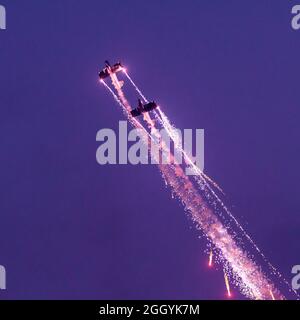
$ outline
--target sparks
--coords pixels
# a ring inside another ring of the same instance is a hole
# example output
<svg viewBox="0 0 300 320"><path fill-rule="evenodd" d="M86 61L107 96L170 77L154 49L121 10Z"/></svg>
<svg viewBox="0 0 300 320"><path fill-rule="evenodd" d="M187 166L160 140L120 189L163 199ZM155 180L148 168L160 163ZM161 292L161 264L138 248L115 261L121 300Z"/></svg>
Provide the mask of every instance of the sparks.
<svg viewBox="0 0 300 320"><path fill-rule="evenodd" d="M229 298L231 297L231 293L230 286L228 278L226 271L224 271L224 276L226 288L227 290L227 294Z"/></svg>
<svg viewBox="0 0 300 320"><path fill-rule="evenodd" d="M220 213L209 206L210 199L217 199L221 204L222 211L227 213L236 223L242 233L259 252L260 251L211 188L210 184L217 188L217 184L206 176L199 168L195 167L196 174L199 181L199 185L193 183L192 179L185 174L181 166L172 162L172 166L166 166L158 165L159 169L166 184L170 187L172 194L180 200L192 220L202 231L209 241L218 250L214 253L218 256L214 259L228 266L229 270L224 271L224 276L228 297L232 298L228 275L228 271L230 270L231 279L244 295L249 298L263 300L274 296L273 291L279 299L284 299L284 296L280 293L255 261L250 256L247 251L242 248L236 240L230 227L224 225L219 217ZM130 117L131 106L125 95L115 72L109 74L116 93L108 86L104 84L116 101L122 108L129 121L134 127L141 128L145 133L145 137L152 139L152 134L156 134L159 139L159 129L155 125L161 125L167 132L171 138L177 141L172 125L168 118L159 108L158 112L154 112L155 117L154 122L150 115L143 119L146 124L151 130L151 136L142 123L137 119ZM141 97L146 102L146 98L125 70L125 75ZM187 164L194 168L193 163L178 144L174 143L176 150L183 153L187 160ZM213 253L211 249L208 265L211 267L213 263ZM148 145L148 140L145 138L145 144ZM161 144L161 149L164 150L165 146ZM271 287L273 293L269 292Z"/></svg>
<svg viewBox="0 0 300 320"><path fill-rule="evenodd" d="M272 300L276 300L272 291L270 289L270 295L272 299Z"/></svg>
<svg viewBox="0 0 300 320"><path fill-rule="evenodd" d="M211 249L209 257L209 261L208 266L211 267L212 267L213 252L213 251Z"/></svg>

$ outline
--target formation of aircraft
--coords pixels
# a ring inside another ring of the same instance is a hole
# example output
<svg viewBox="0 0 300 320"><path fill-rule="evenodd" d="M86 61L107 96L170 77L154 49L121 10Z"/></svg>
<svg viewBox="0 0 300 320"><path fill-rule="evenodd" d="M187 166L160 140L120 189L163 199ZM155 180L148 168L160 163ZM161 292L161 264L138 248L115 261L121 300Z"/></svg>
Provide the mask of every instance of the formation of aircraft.
<svg viewBox="0 0 300 320"><path fill-rule="evenodd" d="M120 71L124 70L124 68L120 62L115 63L112 67L109 62L110 61L105 61L105 66L99 73L99 77L101 81L102 81L107 78L112 74L118 73ZM145 113L147 113L157 108L158 106L155 101L145 103L144 104L140 98L138 101L138 106L137 108L130 111L132 117L137 117Z"/></svg>

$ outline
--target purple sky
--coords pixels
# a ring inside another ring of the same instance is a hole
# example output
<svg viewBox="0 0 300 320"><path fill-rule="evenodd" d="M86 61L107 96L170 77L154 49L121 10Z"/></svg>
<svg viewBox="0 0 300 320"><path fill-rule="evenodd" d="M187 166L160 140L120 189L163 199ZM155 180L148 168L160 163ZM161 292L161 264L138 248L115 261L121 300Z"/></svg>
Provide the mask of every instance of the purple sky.
<svg viewBox="0 0 300 320"><path fill-rule="evenodd" d="M122 299L222 299L226 295L222 272L207 269L207 257L203 252L205 244L186 217L180 204L172 199L155 166L99 166L95 157L98 144L95 139L97 131L102 128L117 128L119 120L124 119L118 107L97 80L97 74L105 59L122 60L131 75L151 99L157 100L178 128L205 128L205 172L216 180L227 193L226 202L272 263L290 280L292 266L300 263L299 172L299 76L300 32L291 28L291 8L298 1L209 1L80 1L15 1L1 0L7 11L7 31L0 31L0 132L1 154L0 183L0 264L7 268L7 292L0 292L0 298L26 298L61 299L65 298Z"/></svg>

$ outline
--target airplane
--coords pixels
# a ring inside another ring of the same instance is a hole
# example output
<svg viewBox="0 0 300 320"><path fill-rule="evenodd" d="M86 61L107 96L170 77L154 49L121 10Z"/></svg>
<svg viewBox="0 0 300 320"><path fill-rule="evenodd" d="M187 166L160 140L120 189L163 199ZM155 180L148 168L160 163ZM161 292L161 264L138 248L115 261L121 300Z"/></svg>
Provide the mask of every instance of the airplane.
<svg viewBox="0 0 300 320"><path fill-rule="evenodd" d="M154 102L155 101L144 104L142 102L140 98L138 101L138 107L135 109L131 110L131 112L130 112L133 117L137 117L143 114L153 110L157 108L159 106Z"/></svg>
<svg viewBox="0 0 300 320"><path fill-rule="evenodd" d="M111 75L110 74L119 72L119 71L123 70L123 67L121 63L119 62L118 62L112 66L110 65L109 61L106 60L105 63L106 67L99 73L99 77L102 81L103 80Z"/></svg>

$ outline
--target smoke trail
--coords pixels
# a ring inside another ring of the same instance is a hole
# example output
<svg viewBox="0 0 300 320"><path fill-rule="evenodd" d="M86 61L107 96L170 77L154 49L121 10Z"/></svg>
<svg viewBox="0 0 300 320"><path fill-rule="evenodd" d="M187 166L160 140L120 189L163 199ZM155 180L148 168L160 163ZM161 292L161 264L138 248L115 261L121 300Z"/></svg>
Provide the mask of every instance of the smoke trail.
<svg viewBox="0 0 300 320"><path fill-rule="evenodd" d="M113 91L105 82L104 80L99 81L103 84L113 97L114 99L119 105L120 106L121 106L123 110L124 106L118 97Z"/></svg>
<svg viewBox="0 0 300 320"><path fill-rule="evenodd" d="M243 294L252 299L270 299L270 291L274 292L278 299L284 299L284 296L280 293L256 264L237 244L227 229L221 222L210 208L185 174L180 166L175 164L169 165L162 165L158 164L159 168L164 178L167 185L169 185L173 193L182 203L184 207L198 227L219 252L219 259L229 266L232 271L232 280L240 289ZM113 84L118 94L117 101L122 107L123 111L127 111L127 116L129 120L135 127L144 129L145 134L144 142L149 146L147 136L153 139L139 122L131 117L129 112L131 107L123 92L116 75L112 74L111 77ZM156 128L154 126L153 131L158 135ZM114 97L114 93L110 90ZM165 148L162 144L161 148Z"/></svg>
<svg viewBox="0 0 300 320"><path fill-rule="evenodd" d="M275 267L271 264L263 253L258 247L249 235L227 207L211 187L207 183L207 181L213 185L217 189L224 194L223 190L209 177L202 172L193 162L182 148L177 138L175 129L170 122L168 118L162 111L159 106L158 110L159 116L155 109L155 114L156 118L166 131L171 139L174 141L174 145L184 156L189 165L192 167L195 173L195 179L200 187L204 192L207 199L215 206L217 202L221 207L222 209L234 223L244 236L250 243L253 247L259 254L270 269L273 275L274 275L281 279L286 286L289 287L289 291L292 292L299 298L298 294L295 290L291 288L289 283ZM134 87L140 96L146 101L147 100L141 91L126 71L125 73L127 77Z"/></svg>
<svg viewBox="0 0 300 320"><path fill-rule="evenodd" d="M211 197L210 192L213 198L219 203L221 207L224 211L235 224L245 237L251 244L254 248L260 255L263 259L263 260L268 266L274 275L278 276L289 288L290 284L286 281L278 270L270 263L266 257L253 240L238 221L227 207L210 186L208 186L208 191L205 192L207 198L210 199ZM164 127L168 127L171 132L174 128L165 114L159 109L159 111L165 125ZM203 181L201 178L201 172L195 165L195 169L193 165L193 169L194 169L198 175L199 180L197 181L201 187L203 185ZM218 189L223 193L222 189L219 189L219 186L207 176L205 174L205 178L210 182ZM298 296L297 292L294 290L292 291Z"/></svg>
<svg viewBox="0 0 300 320"><path fill-rule="evenodd" d="M239 287L241 292L248 297L254 299L270 299L269 290L275 292L279 299L285 299L275 287L267 278L255 263L236 243L228 231L205 202L184 172L178 165L164 165L162 170L165 179L173 192L182 203L196 225L201 229L208 239L219 251L219 258L229 265L232 271L232 281Z"/></svg>

